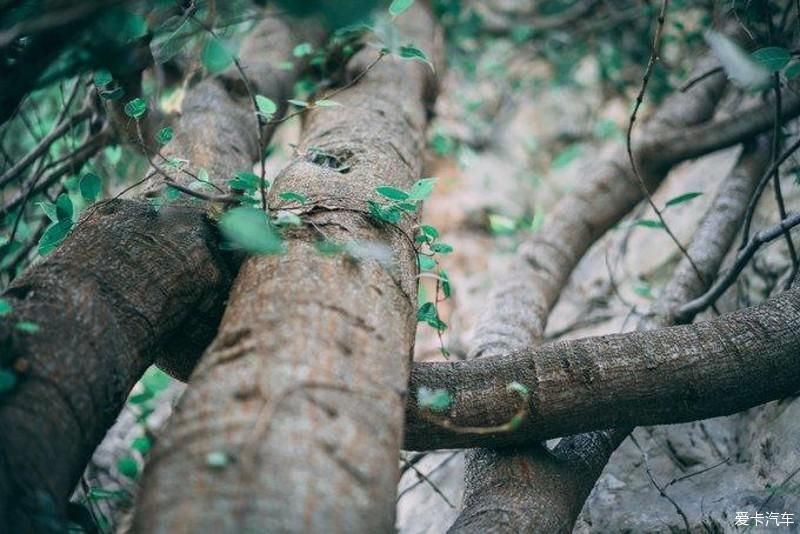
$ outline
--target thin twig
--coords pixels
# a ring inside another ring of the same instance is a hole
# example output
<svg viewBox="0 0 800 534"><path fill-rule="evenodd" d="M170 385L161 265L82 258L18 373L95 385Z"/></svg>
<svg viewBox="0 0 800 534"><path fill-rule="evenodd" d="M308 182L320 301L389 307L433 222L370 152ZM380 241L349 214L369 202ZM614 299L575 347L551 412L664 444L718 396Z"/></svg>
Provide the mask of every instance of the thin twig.
<svg viewBox="0 0 800 534"><path fill-rule="evenodd" d="M632 142L632 134L638 111L643 101L647 86L658 58L660 46L669 0L662 0L661 9L658 16L656 29L650 56L630 119L626 136L626 147L631 166L643 194L669 236L689 262L701 282L705 285L704 277L684 246L679 241L666 222L660 210L656 205L639 170L633 153Z"/></svg>

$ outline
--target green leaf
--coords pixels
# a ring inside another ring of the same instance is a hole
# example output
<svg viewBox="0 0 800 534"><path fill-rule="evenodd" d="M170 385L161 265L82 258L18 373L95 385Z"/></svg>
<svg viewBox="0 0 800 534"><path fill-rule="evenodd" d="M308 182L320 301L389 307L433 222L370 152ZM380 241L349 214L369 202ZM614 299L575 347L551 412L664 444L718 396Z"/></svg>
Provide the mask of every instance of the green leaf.
<svg viewBox="0 0 800 534"><path fill-rule="evenodd" d="M450 406L452 402L451 396L447 390L438 388L437 389L433 389L423 386L418 388L417 393L417 404L419 408L434 411L446 411Z"/></svg>
<svg viewBox="0 0 800 534"><path fill-rule="evenodd" d="M230 457L226 452L222 451L210 451L206 456L206 465L214 469L222 469L230 463Z"/></svg>
<svg viewBox="0 0 800 534"><path fill-rule="evenodd" d="M228 185L233 189L240 190L251 194L257 191L259 186L259 176L251 172L245 171L241 171L237 173L235 178L228 181ZM264 185L268 188L268 183Z"/></svg>
<svg viewBox="0 0 800 534"><path fill-rule="evenodd" d="M12 310L12 306L11 305L6 299L0 298L0 317L10 314Z"/></svg>
<svg viewBox="0 0 800 534"><path fill-rule="evenodd" d="M48 201L42 201L36 203L42 210L52 222L57 222L58 218L56 205Z"/></svg>
<svg viewBox="0 0 800 534"><path fill-rule="evenodd" d="M636 221L635 220L634 225L643 227L647 228L660 229L664 228L664 226L660 220L648 219L640 219Z"/></svg>
<svg viewBox="0 0 800 534"><path fill-rule="evenodd" d="M213 38L207 41L203 50L201 60L208 71L212 73L216 73L221 71L233 63L233 55L219 39Z"/></svg>
<svg viewBox="0 0 800 534"><path fill-rule="evenodd" d="M371 214L374 218L380 221L392 224L395 224L399 222L402 216L402 211L394 206L385 206L373 201L368 201L367 203Z"/></svg>
<svg viewBox="0 0 800 534"><path fill-rule="evenodd" d="M93 202L97 199L100 194L102 185L100 177L93 173L87 173L81 178L79 186L82 197L88 201Z"/></svg>
<svg viewBox="0 0 800 534"><path fill-rule="evenodd" d="M74 212L73 204L70 197L67 193L61 193L58 197L55 204L56 208L57 217L59 221L66 220L71 220Z"/></svg>
<svg viewBox="0 0 800 534"><path fill-rule="evenodd" d="M17 382L17 375L12 370L8 369L0 369L0 394L7 392L13 389Z"/></svg>
<svg viewBox="0 0 800 534"><path fill-rule="evenodd" d="M310 104L306 101L294 99L289 99L287 102L295 106L307 108Z"/></svg>
<svg viewBox="0 0 800 534"><path fill-rule="evenodd" d="M279 194L280 198L287 201L295 201L301 203L299 204L304 204L308 202L308 198L300 193L292 192L283 192Z"/></svg>
<svg viewBox="0 0 800 534"><path fill-rule="evenodd" d="M420 227L421 232L426 236L432 240L434 240L439 237L440 234L436 228L430 225L423 224Z"/></svg>
<svg viewBox="0 0 800 534"><path fill-rule="evenodd" d="M719 60L728 77L739 87L747 89L759 89L769 84L771 80L770 70L754 59L752 55L748 54L736 43L721 33L710 30L704 35L712 50Z"/></svg>
<svg viewBox="0 0 800 534"><path fill-rule="evenodd" d="M260 114L264 116L267 120L271 120L275 113L277 112L278 108L274 101L262 95L256 95L255 97L257 109Z"/></svg>
<svg viewBox="0 0 800 534"><path fill-rule="evenodd" d="M16 329L29 334L34 334L40 331L40 326L34 322L28 321L18 321L15 326Z"/></svg>
<svg viewBox="0 0 800 534"><path fill-rule="evenodd" d="M414 0L393 0L389 7L389 13L393 16L397 16L403 13L413 5Z"/></svg>
<svg viewBox="0 0 800 534"><path fill-rule="evenodd" d="M164 127L160 129L156 137L157 142L162 145L166 145L168 143L173 139L174 133L172 127Z"/></svg>
<svg viewBox="0 0 800 534"><path fill-rule="evenodd" d="M391 200L397 200L401 201L409 198L409 194L401 190L391 187L384 186L376 188L376 192L382 196Z"/></svg>
<svg viewBox="0 0 800 534"><path fill-rule="evenodd" d="M491 232L497 235L506 235L514 233L516 229L516 223L514 219L500 214L489 214L489 225Z"/></svg>
<svg viewBox="0 0 800 534"><path fill-rule="evenodd" d="M334 107L341 106L343 105L335 101L327 99L322 99L320 100L315 100L314 102L314 106L317 107Z"/></svg>
<svg viewBox="0 0 800 534"><path fill-rule="evenodd" d="M151 448L152 444L150 440L147 436L141 436L134 439L131 445L131 448L139 452L143 455L147 454Z"/></svg>
<svg viewBox="0 0 800 534"><path fill-rule="evenodd" d="M417 318L419 322L425 322L430 326L441 332L445 330L447 325L439 318L437 309L432 302L426 302L419 307L417 314Z"/></svg>
<svg viewBox="0 0 800 534"><path fill-rule="evenodd" d="M428 58L424 51L413 45L400 46L399 55L402 59L417 60L424 62L426 64L435 72L435 68L432 62Z"/></svg>
<svg viewBox="0 0 800 534"><path fill-rule="evenodd" d="M104 69L99 69L94 72L93 77L94 83L98 88L102 88L112 82L113 78L111 74L108 70Z"/></svg>
<svg viewBox="0 0 800 534"><path fill-rule="evenodd" d="M283 243L281 238L269 223L266 213L260 209L252 207L236 207L225 213L219 221L219 226L223 234L233 247L244 250L253 254L278 254L283 252Z"/></svg>
<svg viewBox="0 0 800 534"><path fill-rule="evenodd" d="M428 256L418 254L418 259L420 270L424 271L436 269L437 265L433 259Z"/></svg>
<svg viewBox="0 0 800 534"><path fill-rule="evenodd" d="M397 203L396 207L408 213L417 213L419 205L415 202L413 203L406 202L402 202L398 204Z"/></svg>
<svg viewBox="0 0 800 534"><path fill-rule="evenodd" d="M304 42L294 47L293 52L293 56L299 58L304 57L313 53L313 47L309 42Z"/></svg>
<svg viewBox="0 0 800 534"><path fill-rule="evenodd" d="M777 72L784 68L787 65L791 58L791 52L785 48L777 47L766 47L755 51L750 55L756 62L765 67L772 72Z"/></svg>
<svg viewBox="0 0 800 534"><path fill-rule="evenodd" d="M793 79L800 75L800 61L791 64L785 69L784 74L787 79Z"/></svg>
<svg viewBox="0 0 800 534"><path fill-rule="evenodd" d="M167 389L172 382L173 379L168 375L156 367L149 367L147 370L141 380L142 386L148 391L154 394L156 394Z"/></svg>
<svg viewBox="0 0 800 534"><path fill-rule="evenodd" d="M665 207L673 206L688 202L697 197L703 194L700 192L692 192L680 195L671 199L666 202Z"/></svg>
<svg viewBox="0 0 800 534"><path fill-rule="evenodd" d="M431 251L442 254L447 254L452 253L454 249L451 245L444 243L435 243L430 246Z"/></svg>
<svg viewBox="0 0 800 534"><path fill-rule="evenodd" d="M38 251L40 255L45 256L60 244L68 235L73 225L72 220L61 220L61 221L51 224L44 233L38 243Z"/></svg>
<svg viewBox="0 0 800 534"><path fill-rule="evenodd" d="M134 98L124 105L124 110L125 114L130 117L138 120L140 118L146 113L147 109L147 104L143 99L139 98Z"/></svg>
<svg viewBox="0 0 800 534"><path fill-rule="evenodd" d="M448 274L445 270L440 270L438 275L441 282L443 293L445 299L450 298L452 293L451 286Z"/></svg>
<svg viewBox="0 0 800 534"><path fill-rule="evenodd" d="M138 475L139 471L138 463L134 458L126 456L127 457L122 457L117 460L117 468L122 475L128 478L132 479L136 479Z"/></svg>
<svg viewBox="0 0 800 534"><path fill-rule="evenodd" d="M423 178L415 183L409 192L408 200L420 201L429 197L433 190L436 182L436 178Z"/></svg>
<svg viewBox="0 0 800 534"><path fill-rule="evenodd" d="M518 382L514 381L506 385L506 390L510 392L515 392L519 394L524 397L528 397L530 393L529 388Z"/></svg>

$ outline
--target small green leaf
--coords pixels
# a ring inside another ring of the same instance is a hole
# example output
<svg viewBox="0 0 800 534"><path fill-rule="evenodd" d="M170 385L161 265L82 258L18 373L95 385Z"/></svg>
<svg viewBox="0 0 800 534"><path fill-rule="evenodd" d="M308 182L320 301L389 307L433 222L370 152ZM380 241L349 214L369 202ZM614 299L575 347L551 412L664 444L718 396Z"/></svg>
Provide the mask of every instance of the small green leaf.
<svg viewBox="0 0 800 534"><path fill-rule="evenodd" d="M396 207L408 213L416 213L419 207L417 203L402 202L398 204L397 203Z"/></svg>
<svg viewBox="0 0 800 534"><path fill-rule="evenodd" d="M308 202L308 198L300 193L292 192L283 192L279 194L280 198L287 201L293 201L301 203L299 204L304 204Z"/></svg>
<svg viewBox="0 0 800 534"><path fill-rule="evenodd" d="M500 214L489 214L489 226L492 233L498 235L506 235L514 233L516 229L516 223L514 219Z"/></svg>
<svg viewBox="0 0 800 534"><path fill-rule="evenodd" d="M60 244L68 235L73 225L72 220L61 220L61 221L51 224L44 233L38 243L38 251L40 255L45 256Z"/></svg>
<svg viewBox="0 0 800 534"><path fill-rule="evenodd" d="M313 53L313 47L309 42L304 42L294 47L293 52L293 56L299 58L304 57Z"/></svg>
<svg viewBox="0 0 800 534"><path fill-rule="evenodd" d="M433 259L428 256L418 254L418 259L420 270L424 271L436 269L437 265Z"/></svg>
<svg viewBox="0 0 800 534"><path fill-rule="evenodd" d="M394 224L398 223L402 216L402 211L394 206L384 206L374 201L367 201L370 213L373 217L379 221Z"/></svg>
<svg viewBox="0 0 800 534"><path fill-rule="evenodd" d="M438 275L442 286L443 294L445 299L450 298L452 292L449 277L445 270L440 270Z"/></svg>
<svg viewBox="0 0 800 534"><path fill-rule="evenodd" d="M573 144L563 150L555 156L552 162L552 168L556 170L564 168L577 158L581 154L582 150L581 146L578 144Z"/></svg>
<svg viewBox="0 0 800 534"><path fill-rule="evenodd" d="M787 79L793 79L800 75L800 61L797 61L786 67L784 74Z"/></svg>
<svg viewBox="0 0 800 534"><path fill-rule="evenodd" d="M235 178L228 181L228 185L233 189L240 190L245 192L251 194L257 191L259 186L259 176L251 172L245 171L241 171L237 173ZM268 187L267 183L264 187Z"/></svg>
<svg viewBox="0 0 800 534"><path fill-rule="evenodd" d="M341 106L343 105L335 101L327 99L322 99L320 100L315 100L314 102L314 106L317 107L334 107Z"/></svg>
<svg viewBox="0 0 800 534"><path fill-rule="evenodd" d="M94 202L98 197L100 195L102 184L100 177L93 173L87 173L81 178L79 186L82 197L90 202Z"/></svg>
<svg viewBox="0 0 800 534"><path fill-rule="evenodd" d="M423 224L420 227L421 232L426 236L432 240L434 240L439 237L440 234L436 228L430 225Z"/></svg>
<svg viewBox="0 0 800 534"><path fill-rule="evenodd" d="M113 79L111 74L108 70L104 69L99 69L94 72L93 79L95 84L98 88L102 88L112 82Z"/></svg>
<svg viewBox="0 0 800 534"><path fill-rule="evenodd" d="M142 117L146 113L147 109L147 104L143 99L139 98L134 98L124 105L124 110L125 114L130 117L137 120Z"/></svg>
<svg viewBox="0 0 800 534"><path fill-rule="evenodd" d="M202 53L201 60L208 71L212 73L216 73L221 71L233 63L233 55L218 38L213 38L207 41Z"/></svg>
<svg viewBox="0 0 800 534"><path fill-rule="evenodd" d="M684 194L680 195L671 199L666 202L665 207L669 207L677 205L688 202L697 197L703 194L700 192L691 192Z"/></svg>
<svg viewBox="0 0 800 534"><path fill-rule="evenodd" d="M660 220L648 219L640 219L636 221L635 220L634 225L643 227L647 228L660 229L664 228L664 226Z"/></svg>
<svg viewBox="0 0 800 534"><path fill-rule="evenodd" d="M139 473L139 469L137 461L131 457L128 456L117 459L117 468L122 475L128 478L132 479L136 479Z"/></svg>
<svg viewBox="0 0 800 534"><path fill-rule="evenodd" d="M208 467L215 469L222 469L230 463L230 457L226 452L222 451L210 451L206 456L206 463Z"/></svg>
<svg viewBox="0 0 800 534"><path fill-rule="evenodd" d="M435 68L432 62L428 58L425 52L413 45L406 45L400 47L399 54L401 58L405 59L422 61L429 66L431 70L435 72Z"/></svg>
<svg viewBox="0 0 800 534"><path fill-rule="evenodd" d="M391 200L400 200L400 201L408 199L409 194L401 190L391 187L384 186L376 188L376 192L382 196Z"/></svg>
<svg viewBox="0 0 800 534"><path fill-rule="evenodd" d="M159 144L164 145L168 143L173 139L174 133L172 127L165 127L160 129L156 137Z"/></svg>
<svg viewBox="0 0 800 534"><path fill-rule="evenodd" d="M141 436L134 439L131 445L131 448L139 452L143 455L147 454L151 448L152 445L150 439L146 436Z"/></svg>
<svg viewBox="0 0 800 534"><path fill-rule="evenodd" d="M451 396L447 390L438 388L437 389L433 389L423 386L418 388L417 393L417 404L419 408L438 412L445 411L449 408L452 402Z"/></svg>
<svg viewBox="0 0 800 534"><path fill-rule="evenodd" d="M287 101L287 102L295 106L307 108L310 104L306 101L294 99L291 99Z"/></svg>
<svg viewBox="0 0 800 534"><path fill-rule="evenodd" d="M524 397L529 396L529 388L518 382L514 381L506 385L506 390L510 392L515 392L519 394Z"/></svg>
<svg viewBox="0 0 800 534"><path fill-rule="evenodd" d="M758 63L762 65L772 72L777 72L784 68L787 65L791 58L791 52L785 48L777 47L767 47L754 51L750 56Z"/></svg>
<svg viewBox="0 0 800 534"><path fill-rule="evenodd" d="M256 95L255 98L258 112L270 121L273 116L277 112L278 108L274 101L262 95Z"/></svg>
<svg viewBox="0 0 800 534"><path fill-rule="evenodd" d="M6 299L0 298L0 317L10 314L12 310L12 306L11 305Z"/></svg>
<svg viewBox="0 0 800 534"><path fill-rule="evenodd" d="M220 218L219 227L232 246L254 254L278 254L283 252L283 241L270 224L264 211L253 207L237 207L228 211Z"/></svg>
<svg viewBox="0 0 800 534"><path fill-rule="evenodd" d="M15 326L16 329L29 334L34 334L40 331L40 326L34 322L28 321L18 321Z"/></svg>
<svg viewBox="0 0 800 534"><path fill-rule="evenodd" d="M414 2L414 0L393 0L389 7L389 13L393 16L397 16L401 14L410 8Z"/></svg>
<svg viewBox="0 0 800 534"><path fill-rule="evenodd" d="M52 222L57 222L58 218L56 205L48 201L42 201L36 203L42 210Z"/></svg>
<svg viewBox="0 0 800 534"><path fill-rule="evenodd" d="M444 243L435 243L430 246L431 251L441 254L447 254L452 253L454 249L451 245Z"/></svg>
<svg viewBox="0 0 800 534"><path fill-rule="evenodd" d="M7 392L13 389L17 382L17 375L12 370L8 369L0 369L0 394Z"/></svg>
<svg viewBox="0 0 800 534"><path fill-rule="evenodd" d="M417 318L419 322L425 322L432 327L440 331L444 331L446 328L446 324L439 318L437 309L432 302L427 302L418 307Z"/></svg>
<svg viewBox="0 0 800 534"><path fill-rule="evenodd" d="M69 220L71 221L74 211L73 204L70 197L67 193L61 193L58 197L55 204L56 208L57 217L59 221Z"/></svg>
<svg viewBox="0 0 800 534"><path fill-rule="evenodd" d="M433 190L436 182L436 178L423 178L415 183L409 192L409 200L419 201L424 200L429 197Z"/></svg>

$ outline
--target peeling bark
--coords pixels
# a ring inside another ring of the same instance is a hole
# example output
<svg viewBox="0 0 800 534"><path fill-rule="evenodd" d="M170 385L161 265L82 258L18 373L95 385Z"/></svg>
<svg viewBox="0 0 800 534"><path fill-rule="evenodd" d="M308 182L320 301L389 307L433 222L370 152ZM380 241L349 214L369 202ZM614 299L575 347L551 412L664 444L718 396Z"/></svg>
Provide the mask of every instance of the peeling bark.
<svg viewBox="0 0 800 534"><path fill-rule="evenodd" d="M154 359L178 374L187 373L197 355L209 343L222 312L222 306L236 267L219 252L217 234L203 207L196 204L165 206L158 212L146 200L113 200L89 209L65 242L55 252L20 276L4 293L14 312L0 321L1 363L24 371L16 388L0 399L0 427L14 431L0 433L0 531L23 532L61 528L66 502L92 453L121 408L130 389ZM258 157L255 124L248 99L228 89L230 72L220 77L203 82L189 92L177 133L165 154L180 156L208 169L211 176L221 183L237 170L249 169ZM241 61L247 65L258 91L280 101L288 97L293 76L268 65L274 56L260 49L246 47ZM273 39L267 43L286 59L296 40L284 23L271 17L256 30ZM40 331L32 335L14 328L21 319L39 324Z"/></svg>
<svg viewBox="0 0 800 534"><path fill-rule="evenodd" d="M281 191L301 192L310 201L299 209L305 226L288 233L286 255L255 257L245 261L235 285L217 338L204 355L164 435L160 438L145 472L134 524L135 532L284 532L301 530L335 532L388 532L394 528L397 457L402 441L403 407L416 326L416 255L411 238L416 217L407 217L397 226L376 223L366 211L368 199L375 199L375 188L384 184L408 190L421 175L427 107L437 84L428 65L387 56L381 59L356 83L335 96L341 107L309 111L297 157L275 179L269 200L273 210L290 206L277 197ZM418 3L395 21L409 41L422 48L436 64L441 64L441 37L427 8ZM323 256L314 244L323 237L344 243L363 242L391 254L391 264L352 255ZM365 48L347 66L353 80L377 59L375 50ZM226 461L222 466L208 465L209 454L222 454Z"/></svg>

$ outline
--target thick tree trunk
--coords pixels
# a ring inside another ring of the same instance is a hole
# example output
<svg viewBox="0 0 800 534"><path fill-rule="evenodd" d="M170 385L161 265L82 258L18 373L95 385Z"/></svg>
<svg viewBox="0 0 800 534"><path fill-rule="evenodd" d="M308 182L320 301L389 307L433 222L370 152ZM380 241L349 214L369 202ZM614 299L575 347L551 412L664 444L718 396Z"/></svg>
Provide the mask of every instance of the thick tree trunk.
<svg viewBox="0 0 800 534"><path fill-rule="evenodd" d="M49 524L59 529L65 505L89 457L117 415L131 387L154 359L182 374L212 338L235 269L219 251L216 231L201 206L176 204L156 210L146 201L115 200L91 207L62 246L15 281L3 294L14 310L0 321L1 365L20 370L18 385L0 399L0 427L13 430L0 433L0 532L41 531ZM249 98L238 89L235 71L202 83L188 92L175 138L164 153L190 160L194 168L205 167L213 179L222 185L236 170L248 170L259 156L256 123ZM272 17L257 27L259 46L272 46L272 52L247 45L242 57L256 90L280 102L288 97L296 73L278 70L276 58L288 59L296 39L283 22ZM35 322L41 330L32 334L14 327L20 320Z"/></svg>
<svg viewBox="0 0 800 534"><path fill-rule="evenodd" d="M387 185L407 190L421 175L425 124L437 81L426 64L388 56L373 64L378 52L368 47L353 57L347 71L357 83L334 96L340 107L310 111L296 159L275 179L270 198L274 209L288 208L291 203L279 201L278 193L289 191L304 194L310 201L297 210L305 225L287 234L287 254L247 259L236 282L219 333L192 376L188 389L147 465L134 524L135 532L390 532L393 528L399 451L402 441L403 408L416 326L417 265L412 236L416 217L406 217L396 226L378 223L368 214L366 200L376 198L375 187ZM440 65L441 37L427 8L418 3L396 20L406 42L414 43ZM314 243L323 238L351 245L343 255L320 255ZM386 257L359 256L355 243Z"/></svg>

